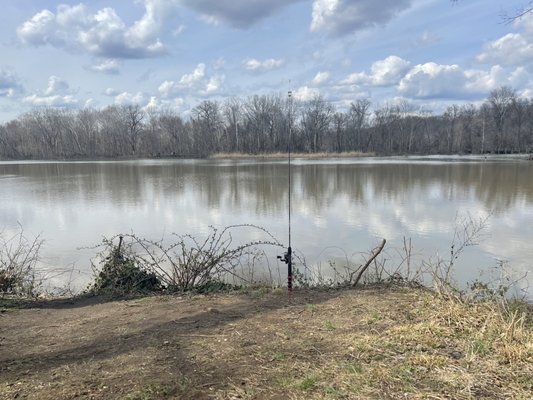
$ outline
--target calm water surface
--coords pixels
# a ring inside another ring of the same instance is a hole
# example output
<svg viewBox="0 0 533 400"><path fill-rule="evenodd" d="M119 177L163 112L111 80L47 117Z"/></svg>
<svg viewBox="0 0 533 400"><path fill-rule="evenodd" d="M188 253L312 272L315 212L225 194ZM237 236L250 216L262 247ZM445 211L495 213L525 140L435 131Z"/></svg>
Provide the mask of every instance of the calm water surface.
<svg viewBox="0 0 533 400"><path fill-rule="evenodd" d="M519 159L433 158L370 158L354 160L296 160L292 169L293 217L293 246L305 255L308 264L326 268L328 261L348 257L358 261L358 252L367 251L385 237L388 241L390 263L395 263L395 248L401 247L404 237L411 238L418 259L439 256L448 257L458 215L482 216L492 213L484 236L478 246L468 248L458 263L457 277L463 283L487 274L503 259L515 277L533 270L533 162ZM67 281L76 288L85 286L92 276L90 259L96 251L78 249L98 243L103 236L134 232L140 236L157 239L176 233L206 234L208 225L218 227L249 222L265 227L281 241L287 243L287 203L288 183L286 162L149 160L113 162L0 162L0 228L6 235L16 231L19 222L30 235L41 233L45 241L42 268L49 271L72 270L72 275L56 277L53 281L57 286ZM273 254L272 265L277 265Z"/></svg>

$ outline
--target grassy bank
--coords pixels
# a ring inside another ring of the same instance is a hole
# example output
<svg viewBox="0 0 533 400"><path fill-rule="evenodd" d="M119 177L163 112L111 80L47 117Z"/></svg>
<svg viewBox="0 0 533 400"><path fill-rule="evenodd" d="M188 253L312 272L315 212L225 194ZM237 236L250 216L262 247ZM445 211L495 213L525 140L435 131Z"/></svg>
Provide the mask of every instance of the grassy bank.
<svg viewBox="0 0 533 400"><path fill-rule="evenodd" d="M97 297L66 302L47 303L23 309L4 309L0 316L0 398L57 399L154 399L187 398L245 399L281 398L292 399L442 399L446 398L463 399L529 399L533 390L533 325L531 311L523 304L514 303L503 308L494 300L476 303L464 303L445 298L425 289L380 286L355 290L296 290L289 306L285 291L260 288L207 296L160 296L110 302Z"/></svg>
<svg viewBox="0 0 533 400"><path fill-rule="evenodd" d="M313 159L332 158L350 158L369 157L374 156L374 153L367 153L352 151L354 152L348 152L332 153L328 152L310 153L292 153L291 156L295 158ZM278 152L274 153L249 154L243 153L216 153L208 157L211 159L279 159L283 159L287 158L287 153Z"/></svg>

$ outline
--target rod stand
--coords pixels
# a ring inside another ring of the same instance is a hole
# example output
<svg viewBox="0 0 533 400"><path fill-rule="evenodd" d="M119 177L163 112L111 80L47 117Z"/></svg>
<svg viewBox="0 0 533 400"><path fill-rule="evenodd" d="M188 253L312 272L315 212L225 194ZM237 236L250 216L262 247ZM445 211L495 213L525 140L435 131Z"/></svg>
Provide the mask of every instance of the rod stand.
<svg viewBox="0 0 533 400"><path fill-rule="evenodd" d="M288 267L287 284L289 300L290 301L293 286L292 261L292 248L289 246L286 253L285 252L283 256L278 256L277 258L286 263Z"/></svg>

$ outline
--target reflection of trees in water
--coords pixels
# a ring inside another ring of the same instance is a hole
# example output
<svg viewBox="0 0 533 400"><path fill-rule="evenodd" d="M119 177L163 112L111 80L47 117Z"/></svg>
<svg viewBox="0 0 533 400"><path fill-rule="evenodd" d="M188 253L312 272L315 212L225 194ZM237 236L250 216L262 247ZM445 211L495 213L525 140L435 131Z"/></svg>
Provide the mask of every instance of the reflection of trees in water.
<svg viewBox="0 0 533 400"><path fill-rule="evenodd" d="M458 198L475 198L490 210L503 211L513 206L519 201L524 200L528 203L533 202L533 182L531 178L533 167L530 163L511 163L460 163L438 164L419 163L407 164L358 164L316 165L302 166L295 171L300 178L302 196L298 199L319 210L330 203L340 195L346 195L352 202L367 205L376 200L383 199L400 202L409 199L420 201L430 196L438 196L445 200L453 201Z"/></svg>
<svg viewBox="0 0 533 400"><path fill-rule="evenodd" d="M235 210L253 211L260 215L286 213L288 184L286 163L218 163L201 161L197 162L157 163L128 162L120 163L75 163L9 164L0 165L0 175L14 175L24 178L22 184L26 192L36 197L59 202L72 198L83 201L98 197L115 203L146 204L157 199L174 199L187 194L197 199L197 205L212 208L230 207ZM304 205L315 213L330 205L342 194L355 203L367 205L376 200L401 201L437 196L444 200L472 197L479 200L488 209L503 211L522 201L529 203L533 202L533 164L525 162L473 162L467 163L331 164L302 164L293 166L293 189L294 201Z"/></svg>

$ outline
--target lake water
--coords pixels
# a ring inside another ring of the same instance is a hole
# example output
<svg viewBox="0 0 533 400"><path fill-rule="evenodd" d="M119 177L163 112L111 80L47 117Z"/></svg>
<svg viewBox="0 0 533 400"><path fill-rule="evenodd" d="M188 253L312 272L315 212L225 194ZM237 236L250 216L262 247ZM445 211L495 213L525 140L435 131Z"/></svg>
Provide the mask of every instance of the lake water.
<svg viewBox="0 0 533 400"><path fill-rule="evenodd" d="M470 214L474 219L491 214L478 245L466 248L457 265L457 279L462 283L484 277L502 260L511 275L518 278L533 269L533 162L518 158L429 157L425 158L385 158L294 160L292 171L292 245L304 256L309 266L327 271L330 261L338 262L347 257L360 263L360 252L367 252L383 238L387 239L387 263L395 263L404 238L411 238L416 261L448 257L458 219ZM132 232L151 239L168 238L172 232L197 235L207 234L209 225L220 227L236 224L255 224L266 228L282 242L287 243L288 192L287 161L143 160L112 162L0 162L0 231L9 236L21 224L27 235L43 234L42 268L51 274L68 270L68 274L58 275L50 281L57 286L67 283L77 289L84 287L92 277L90 261L96 250L78 249L96 244L105 236ZM283 268L272 254L271 267Z"/></svg>

